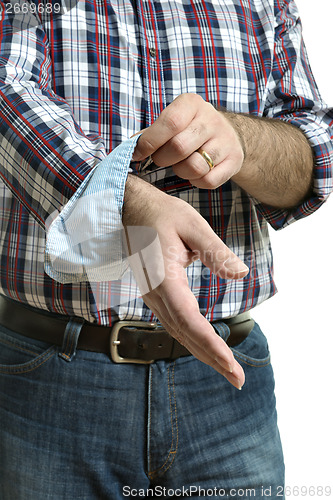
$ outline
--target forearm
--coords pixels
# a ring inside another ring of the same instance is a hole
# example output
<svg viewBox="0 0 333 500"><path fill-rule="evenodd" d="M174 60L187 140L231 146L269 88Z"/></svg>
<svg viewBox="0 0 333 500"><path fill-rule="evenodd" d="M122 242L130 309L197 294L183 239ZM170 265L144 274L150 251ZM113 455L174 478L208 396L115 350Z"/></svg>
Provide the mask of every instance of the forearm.
<svg viewBox="0 0 333 500"><path fill-rule="evenodd" d="M261 202L280 208L292 208L304 200L311 192L314 161L311 147L301 130L294 126L277 119L259 118L241 114L224 113L239 135L244 151L244 159L242 167L238 173L231 178L246 191Z"/></svg>

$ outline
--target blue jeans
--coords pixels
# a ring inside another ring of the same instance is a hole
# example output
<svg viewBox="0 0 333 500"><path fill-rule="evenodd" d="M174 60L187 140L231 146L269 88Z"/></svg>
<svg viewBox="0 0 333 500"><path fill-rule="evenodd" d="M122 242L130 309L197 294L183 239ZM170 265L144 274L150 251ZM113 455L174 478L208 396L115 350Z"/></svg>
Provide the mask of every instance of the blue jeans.
<svg viewBox="0 0 333 500"><path fill-rule="evenodd" d="M75 345L61 358L61 348L27 338L1 327L0 334L0 500L115 500L134 497L165 498L283 498L284 470L282 451L276 420L273 375L266 338L256 324L249 337L233 350L245 370L246 382L241 392L237 390L211 368L192 357L181 358L172 362L160 361L150 365L113 364L107 355L78 350L75 355ZM228 327L221 322L215 327L224 338L228 335Z"/></svg>

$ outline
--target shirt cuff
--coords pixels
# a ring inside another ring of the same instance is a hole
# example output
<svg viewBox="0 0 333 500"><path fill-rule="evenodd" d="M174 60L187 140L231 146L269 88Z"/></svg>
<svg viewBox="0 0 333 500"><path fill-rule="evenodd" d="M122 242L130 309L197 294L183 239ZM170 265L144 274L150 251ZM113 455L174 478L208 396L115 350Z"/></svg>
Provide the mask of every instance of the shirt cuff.
<svg viewBox="0 0 333 500"><path fill-rule="evenodd" d="M87 177L60 212L53 214L47 222L47 228L44 269L47 274L55 280L61 283L96 282L117 280L123 275L128 266L127 260L123 250L123 239L122 211L125 186L134 149L140 134L123 142L108 155Z"/></svg>
<svg viewBox="0 0 333 500"><path fill-rule="evenodd" d="M252 199L258 211L274 229L278 230L288 226L295 221L305 217L311 214L319 208L327 199L333 189L333 150L332 139L326 127L319 125L320 118L309 119L309 115L304 112L304 117L300 116L296 117L293 115L283 117L282 120L299 127L303 132L307 138L312 148L314 156L314 162L313 183L312 196L308 198L298 206L292 209L280 209L260 202L252 197Z"/></svg>

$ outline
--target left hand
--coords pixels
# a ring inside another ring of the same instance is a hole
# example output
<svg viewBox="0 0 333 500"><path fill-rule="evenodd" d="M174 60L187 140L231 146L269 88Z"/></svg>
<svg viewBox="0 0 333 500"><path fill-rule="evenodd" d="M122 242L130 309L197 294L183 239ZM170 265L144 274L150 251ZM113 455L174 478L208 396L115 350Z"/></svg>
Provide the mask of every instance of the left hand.
<svg viewBox="0 0 333 500"><path fill-rule="evenodd" d="M244 153L239 136L226 116L196 94L182 94L173 101L170 105L165 108L157 119L151 126L144 130L137 144L133 157L133 161L141 161L150 156L158 167L166 167L172 165L176 176L189 180L191 184L199 188L208 189L215 189L227 181L241 169L244 159ZM213 161L214 168L210 168L203 156L197 151L201 147Z"/></svg>

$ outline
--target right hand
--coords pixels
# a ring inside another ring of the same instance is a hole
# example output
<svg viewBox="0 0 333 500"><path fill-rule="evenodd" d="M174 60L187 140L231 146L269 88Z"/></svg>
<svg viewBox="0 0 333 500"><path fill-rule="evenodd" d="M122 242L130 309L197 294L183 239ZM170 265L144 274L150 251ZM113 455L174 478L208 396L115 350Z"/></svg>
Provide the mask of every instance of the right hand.
<svg viewBox="0 0 333 500"><path fill-rule="evenodd" d="M164 266L165 276L161 284L144 295L143 299L167 331L183 345L196 357L226 377L229 382L240 389L244 383L245 377L242 368L234 358L231 350L200 312L197 301L188 285L185 268L198 258L218 276L222 278L242 279L248 272L248 268L220 239L201 215L192 207L181 199L167 195L156 188L135 176L129 175L126 186L124 203L123 220L124 226L143 226L152 228L157 232L162 250L164 262L154 262L154 266Z"/></svg>

